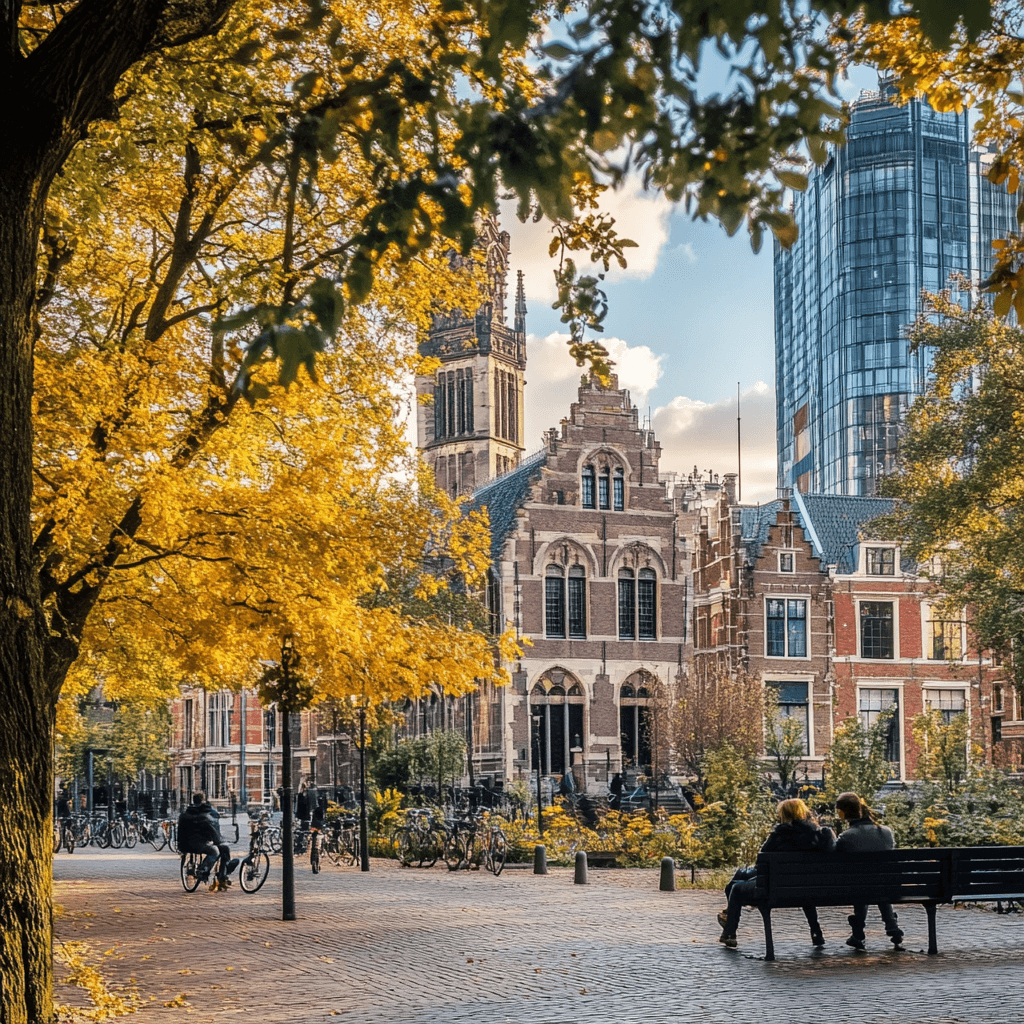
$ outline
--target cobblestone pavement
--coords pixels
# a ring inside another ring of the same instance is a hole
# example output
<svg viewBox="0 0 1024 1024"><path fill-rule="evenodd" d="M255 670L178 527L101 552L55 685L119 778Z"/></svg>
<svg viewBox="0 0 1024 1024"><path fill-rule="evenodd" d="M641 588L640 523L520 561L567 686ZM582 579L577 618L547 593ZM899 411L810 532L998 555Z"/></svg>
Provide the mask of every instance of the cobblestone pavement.
<svg viewBox="0 0 1024 1024"><path fill-rule="evenodd" d="M391 862L374 861L370 872L326 866L318 877L296 860L297 922L280 921L280 860L260 893L183 893L178 877L178 858L165 853L88 850L55 857L55 900L65 908L57 923L58 943L87 942L87 958L113 988L136 989L142 1007L130 1020L139 1024L188 1019L198 1022L330 1022L339 1018L363 1024L575 1024L689 1022L884 1022L1000 1024L1024 1020L1024 917L978 909L938 909L939 956L925 956L927 933L924 911L912 906L900 912L907 951L890 950L875 911L869 915L868 952L846 948L846 916L835 908L820 911L828 945L820 952L809 946L800 910L773 914L777 962L764 963L760 915L744 913L738 951L720 947L714 914L723 902L714 892L659 893L657 871L591 869L589 886L575 886L569 869L553 869L547 877L510 867L498 878L479 872L402 870ZM83 990L61 984L58 1001L84 1006Z"/></svg>

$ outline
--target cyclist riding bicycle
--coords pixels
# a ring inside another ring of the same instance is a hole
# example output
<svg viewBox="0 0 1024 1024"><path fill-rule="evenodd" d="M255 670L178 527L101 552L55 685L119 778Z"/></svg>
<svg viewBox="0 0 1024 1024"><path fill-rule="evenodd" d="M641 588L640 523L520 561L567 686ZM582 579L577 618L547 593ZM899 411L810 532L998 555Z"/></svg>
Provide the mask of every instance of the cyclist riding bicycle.
<svg viewBox="0 0 1024 1024"><path fill-rule="evenodd" d="M178 823L179 852L205 854L206 858L202 866L203 876L207 877L218 857L220 862L216 878L209 891L224 891L231 885L228 875L238 866L238 858L231 858L230 848L222 842L215 812L203 793L194 793L190 806L180 815Z"/></svg>

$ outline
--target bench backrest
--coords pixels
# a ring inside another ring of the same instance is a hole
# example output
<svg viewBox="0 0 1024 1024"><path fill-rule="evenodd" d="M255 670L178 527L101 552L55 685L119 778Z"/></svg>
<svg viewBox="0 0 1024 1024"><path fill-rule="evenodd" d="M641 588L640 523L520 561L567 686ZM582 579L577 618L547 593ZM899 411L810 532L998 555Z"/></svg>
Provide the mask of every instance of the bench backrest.
<svg viewBox="0 0 1024 1024"><path fill-rule="evenodd" d="M867 853L823 854L812 852L763 853L758 855L754 898L771 906L831 905L928 900L948 901L952 896L953 884L951 851L946 849L902 849Z"/></svg>
<svg viewBox="0 0 1024 1024"><path fill-rule="evenodd" d="M973 847L948 849L952 863L952 898L966 900L996 898L1024 897L1024 846L1003 846L999 847Z"/></svg>

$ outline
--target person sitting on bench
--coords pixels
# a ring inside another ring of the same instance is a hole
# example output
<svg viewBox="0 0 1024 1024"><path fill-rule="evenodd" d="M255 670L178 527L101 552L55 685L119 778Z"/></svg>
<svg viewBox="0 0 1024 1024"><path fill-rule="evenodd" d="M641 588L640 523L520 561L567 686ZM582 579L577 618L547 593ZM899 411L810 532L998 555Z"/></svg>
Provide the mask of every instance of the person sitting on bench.
<svg viewBox="0 0 1024 1024"><path fill-rule="evenodd" d="M783 852L816 851L826 854L834 850L835 838L830 828L820 827L804 801L800 799L787 799L778 804L779 821L761 847L761 852ZM719 941L731 949L737 946L736 932L743 905L750 902L755 891L756 867L740 868L726 887L728 908L717 915L723 930ZM818 920L816 907L810 905L802 907L810 929L812 943L816 946L824 946L824 938Z"/></svg>
<svg viewBox="0 0 1024 1024"><path fill-rule="evenodd" d="M848 823L836 842L836 850L843 853L879 851L895 849L895 842L892 830L875 822L865 801L857 793L845 792L836 798L836 810L838 817ZM848 919L853 933L846 941L847 945L862 951L865 947L865 926L867 911L867 904L855 904ZM904 935L898 924L898 918L890 903L882 903L877 905L886 927L886 932L895 948L899 949Z"/></svg>

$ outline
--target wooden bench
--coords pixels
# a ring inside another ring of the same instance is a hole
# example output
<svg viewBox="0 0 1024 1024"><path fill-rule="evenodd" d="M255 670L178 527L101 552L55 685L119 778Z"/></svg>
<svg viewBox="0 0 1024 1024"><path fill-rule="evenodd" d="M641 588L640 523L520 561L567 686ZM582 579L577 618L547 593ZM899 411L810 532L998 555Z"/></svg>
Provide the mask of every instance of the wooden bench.
<svg viewBox="0 0 1024 1024"><path fill-rule="evenodd" d="M763 853L758 855L753 904L761 913L764 924L767 961L775 960L770 915L774 908L890 903L896 906L914 903L924 906L928 922L929 954L937 954L935 916L938 903L1018 899L1024 897L1024 846L909 849L852 854L786 853Z"/></svg>
<svg viewBox="0 0 1024 1024"><path fill-rule="evenodd" d="M597 851L587 851L587 859L588 867L608 867L617 866L619 858L624 855L624 851L606 850L601 850Z"/></svg>

